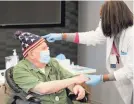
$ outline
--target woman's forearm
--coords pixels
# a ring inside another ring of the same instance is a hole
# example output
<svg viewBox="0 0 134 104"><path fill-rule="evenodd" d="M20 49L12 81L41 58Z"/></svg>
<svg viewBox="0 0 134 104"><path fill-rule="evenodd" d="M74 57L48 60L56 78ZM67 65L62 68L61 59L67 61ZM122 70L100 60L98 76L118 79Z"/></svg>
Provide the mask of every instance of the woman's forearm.
<svg viewBox="0 0 134 104"><path fill-rule="evenodd" d="M62 35L62 39L70 42L79 43L79 38L78 33L63 33Z"/></svg>

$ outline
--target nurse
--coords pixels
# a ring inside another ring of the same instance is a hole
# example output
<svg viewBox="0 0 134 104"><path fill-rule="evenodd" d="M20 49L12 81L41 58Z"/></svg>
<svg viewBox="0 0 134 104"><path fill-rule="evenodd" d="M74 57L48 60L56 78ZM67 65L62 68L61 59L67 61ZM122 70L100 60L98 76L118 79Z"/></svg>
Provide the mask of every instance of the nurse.
<svg viewBox="0 0 134 104"><path fill-rule="evenodd" d="M111 81L115 81L115 84L125 104L133 104L132 97L133 99L133 75L134 67L133 63L134 61L133 56L134 52L133 43L134 32L133 19L133 15L132 13L127 6L123 1L106 1L102 6L100 12L100 21L98 26L95 31L82 32L70 33L51 33L47 35L43 36L48 42L53 42L57 40L64 40L80 44L91 45L95 46L96 44L100 44L105 42L105 40L107 44L106 49L107 47L106 53L107 53L106 57L106 61L107 69L110 73L103 75L89 75L87 76L91 79L85 83L89 85L94 86L102 82Z"/></svg>

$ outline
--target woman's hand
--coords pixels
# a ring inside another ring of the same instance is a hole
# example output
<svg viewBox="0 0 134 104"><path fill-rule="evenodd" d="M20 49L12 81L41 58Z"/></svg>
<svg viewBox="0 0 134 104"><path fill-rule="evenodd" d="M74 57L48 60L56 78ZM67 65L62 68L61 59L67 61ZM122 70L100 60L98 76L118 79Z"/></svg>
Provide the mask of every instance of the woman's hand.
<svg viewBox="0 0 134 104"><path fill-rule="evenodd" d="M87 81L86 82L87 85L95 86L101 82L103 81L103 76L101 75L85 75L90 79Z"/></svg>
<svg viewBox="0 0 134 104"><path fill-rule="evenodd" d="M62 34L55 33L52 33L48 34L44 36L41 36L49 42L55 42L57 40L62 40Z"/></svg>

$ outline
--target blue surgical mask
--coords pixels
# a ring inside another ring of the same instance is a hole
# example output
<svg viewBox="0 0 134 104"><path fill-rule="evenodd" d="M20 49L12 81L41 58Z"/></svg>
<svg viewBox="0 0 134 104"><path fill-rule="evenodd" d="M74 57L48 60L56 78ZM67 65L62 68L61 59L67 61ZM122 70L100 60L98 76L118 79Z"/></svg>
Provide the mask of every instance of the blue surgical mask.
<svg viewBox="0 0 134 104"><path fill-rule="evenodd" d="M48 50L46 51L41 51L40 54L40 62L43 63L48 64L50 60L50 51Z"/></svg>

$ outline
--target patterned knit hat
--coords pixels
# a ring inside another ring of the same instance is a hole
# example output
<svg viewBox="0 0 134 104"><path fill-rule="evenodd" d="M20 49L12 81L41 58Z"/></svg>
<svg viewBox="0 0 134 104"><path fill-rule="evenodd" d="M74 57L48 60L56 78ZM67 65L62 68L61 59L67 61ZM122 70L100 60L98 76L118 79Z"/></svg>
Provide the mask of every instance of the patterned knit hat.
<svg viewBox="0 0 134 104"><path fill-rule="evenodd" d="M38 44L42 44L40 43L44 42L44 39L39 36L28 32L16 31L15 34L15 38L19 40L20 40L22 48L23 56L26 57L29 51L30 51L36 47L40 45Z"/></svg>

